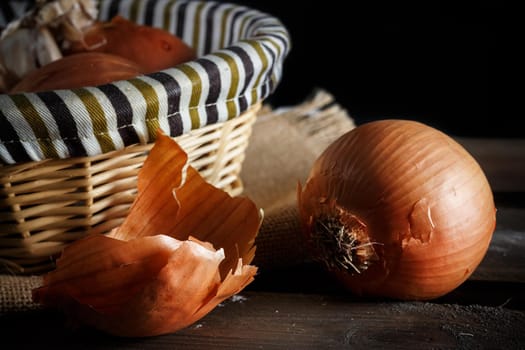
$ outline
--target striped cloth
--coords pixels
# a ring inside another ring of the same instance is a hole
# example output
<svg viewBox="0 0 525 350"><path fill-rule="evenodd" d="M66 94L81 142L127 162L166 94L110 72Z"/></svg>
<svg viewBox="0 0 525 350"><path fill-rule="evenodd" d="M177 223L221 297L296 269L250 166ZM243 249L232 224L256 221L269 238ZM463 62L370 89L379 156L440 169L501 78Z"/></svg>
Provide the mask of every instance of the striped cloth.
<svg viewBox="0 0 525 350"><path fill-rule="evenodd" d="M164 133L174 137L204 126L237 117L252 105L267 98L275 89L281 77L283 62L289 51L290 43L288 31L277 18L254 9L233 4L208 1L184 0L101 0L99 4L99 19L107 20L118 14L139 23L167 29L195 48L198 54L198 59L162 71L102 86L11 95L0 95L0 162L7 164L47 159L97 155L138 143L152 143L159 127ZM0 26L23 12L25 8L18 0L0 5Z"/></svg>

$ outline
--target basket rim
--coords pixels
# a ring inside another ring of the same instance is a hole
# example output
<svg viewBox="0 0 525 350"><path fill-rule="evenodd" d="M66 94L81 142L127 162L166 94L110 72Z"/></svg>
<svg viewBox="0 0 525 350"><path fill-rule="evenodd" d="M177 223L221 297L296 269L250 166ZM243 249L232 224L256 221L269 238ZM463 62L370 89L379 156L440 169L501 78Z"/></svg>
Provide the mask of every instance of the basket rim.
<svg viewBox="0 0 525 350"><path fill-rule="evenodd" d="M148 1L146 6L137 10L133 0L100 0L99 5L99 18L106 19L118 14L142 24L165 28L193 45L199 54L196 59L158 72L94 87L9 95L0 94L0 162L10 164L47 159L91 156L117 150L136 143L146 144L154 141L158 130L175 137L210 124L220 123L239 116L251 106L267 98L275 89L281 78L282 66L290 48L289 33L279 19L262 11L241 5L206 0ZM221 27L220 36L215 29Z"/></svg>

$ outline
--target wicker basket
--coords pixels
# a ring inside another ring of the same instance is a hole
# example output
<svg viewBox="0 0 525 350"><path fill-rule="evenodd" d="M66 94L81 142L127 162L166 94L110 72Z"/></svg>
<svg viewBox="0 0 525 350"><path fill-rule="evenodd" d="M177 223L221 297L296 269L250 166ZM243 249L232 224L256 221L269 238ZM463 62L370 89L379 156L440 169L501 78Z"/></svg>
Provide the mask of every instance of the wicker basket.
<svg viewBox="0 0 525 350"><path fill-rule="evenodd" d="M99 3L99 17L106 20L118 13L137 22L169 29L197 49L199 59L159 72L102 86L31 94L0 95L0 268L5 272L20 274L41 273L53 268L55 258L67 244L91 233L106 233L123 221L136 194L136 176L154 141L158 128L176 139L188 154L191 164L211 183L235 196L243 192L239 175L256 114L265 98L272 93L280 79L282 64L289 47L288 33L278 20L259 11L231 4L206 1L145 1L141 7L133 0L106 0Z"/></svg>

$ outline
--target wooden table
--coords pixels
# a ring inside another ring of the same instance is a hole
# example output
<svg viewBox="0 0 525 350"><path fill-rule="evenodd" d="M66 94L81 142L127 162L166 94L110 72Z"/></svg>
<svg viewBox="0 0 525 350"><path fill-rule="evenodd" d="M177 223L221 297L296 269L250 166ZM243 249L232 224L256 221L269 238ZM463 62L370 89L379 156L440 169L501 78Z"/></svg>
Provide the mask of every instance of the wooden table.
<svg viewBox="0 0 525 350"><path fill-rule="evenodd" d="M60 314L38 311L0 316L1 339L0 348L56 348L61 345L76 349L88 348L153 349L343 349L525 349L525 140L489 140L459 139L482 164L494 190L497 207L497 228L485 259L469 280L448 295L431 302L403 302L388 300L358 298L345 292L316 265L312 263L271 271L261 271L255 282L240 294L222 304L204 318L188 328L170 335L139 339L120 339L86 329L70 329Z"/></svg>

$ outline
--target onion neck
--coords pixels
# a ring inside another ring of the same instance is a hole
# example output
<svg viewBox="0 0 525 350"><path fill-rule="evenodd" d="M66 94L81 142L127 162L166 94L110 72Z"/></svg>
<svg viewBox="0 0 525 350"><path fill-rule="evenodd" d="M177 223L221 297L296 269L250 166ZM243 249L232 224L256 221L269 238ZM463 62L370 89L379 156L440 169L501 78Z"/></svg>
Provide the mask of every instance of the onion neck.
<svg viewBox="0 0 525 350"><path fill-rule="evenodd" d="M353 215L339 211L339 213L333 214L323 214L313 220L311 232L311 241L318 253L318 259L330 269L334 269L341 270L353 275L361 273L369 268L378 258L373 246L380 243L371 242L368 236L368 230L366 224Z"/></svg>

